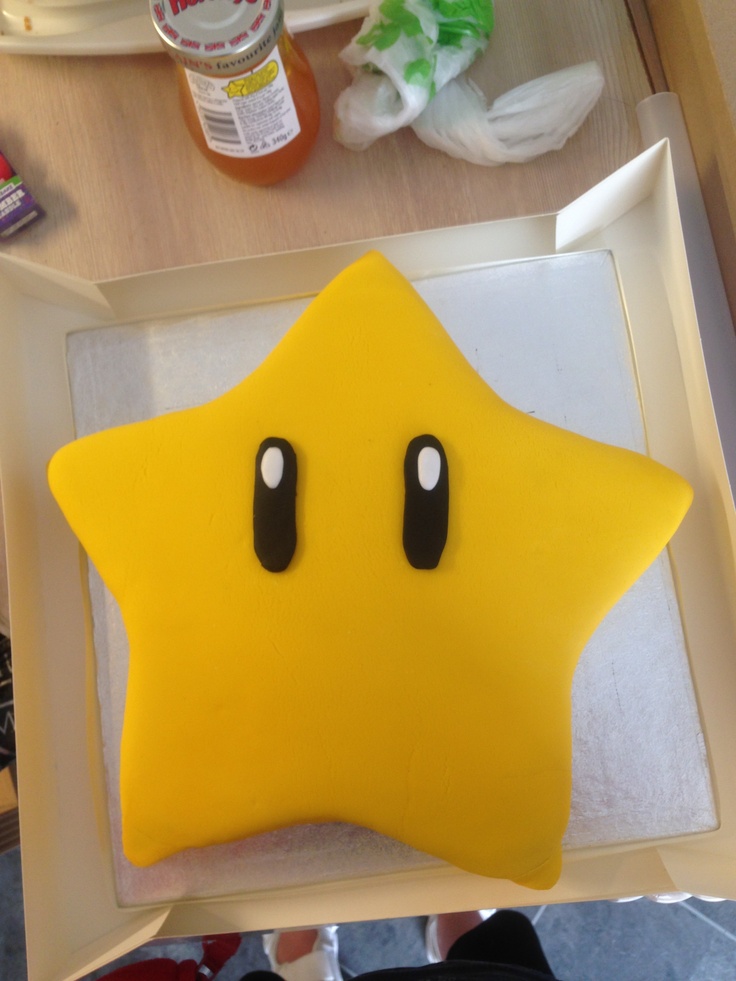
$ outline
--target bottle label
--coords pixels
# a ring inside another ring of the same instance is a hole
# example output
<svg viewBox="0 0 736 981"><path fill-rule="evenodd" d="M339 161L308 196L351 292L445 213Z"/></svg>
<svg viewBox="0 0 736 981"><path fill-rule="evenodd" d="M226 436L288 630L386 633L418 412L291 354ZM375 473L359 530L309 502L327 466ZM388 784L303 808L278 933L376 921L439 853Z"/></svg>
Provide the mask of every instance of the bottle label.
<svg viewBox="0 0 736 981"><path fill-rule="evenodd" d="M223 78L202 75L185 69L193 99L207 144L211 150L231 157L248 158L269 154L291 142L301 131L291 91L277 45L261 65L252 71L235 77Z"/></svg>

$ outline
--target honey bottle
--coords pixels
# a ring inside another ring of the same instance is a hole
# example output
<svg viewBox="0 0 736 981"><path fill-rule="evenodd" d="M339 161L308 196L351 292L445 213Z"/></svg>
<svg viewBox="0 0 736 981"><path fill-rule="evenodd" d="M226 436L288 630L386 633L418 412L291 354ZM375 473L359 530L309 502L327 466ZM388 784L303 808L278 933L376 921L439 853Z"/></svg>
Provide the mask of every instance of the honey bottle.
<svg viewBox="0 0 736 981"><path fill-rule="evenodd" d="M317 137L320 120L319 100L314 75L305 56L284 25L283 0L149 0L153 22L166 49L177 64L179 95L185 123L197 147L218 170L242 182L255 185L271 185L294 174L305 162Z"/></svg>

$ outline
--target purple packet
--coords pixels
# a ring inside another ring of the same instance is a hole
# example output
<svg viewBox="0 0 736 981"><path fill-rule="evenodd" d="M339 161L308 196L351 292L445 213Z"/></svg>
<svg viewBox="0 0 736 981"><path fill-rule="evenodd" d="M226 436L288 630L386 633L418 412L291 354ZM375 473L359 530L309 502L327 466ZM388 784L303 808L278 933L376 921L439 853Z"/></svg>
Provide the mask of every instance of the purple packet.
<svg viewBox="0 0 736 981"><path fill-rule="evenodd" d="M39 206L19 175L14 170L5 156L0 150L0 238L7 238L33 223L44 215L43 209Z"/></svg>

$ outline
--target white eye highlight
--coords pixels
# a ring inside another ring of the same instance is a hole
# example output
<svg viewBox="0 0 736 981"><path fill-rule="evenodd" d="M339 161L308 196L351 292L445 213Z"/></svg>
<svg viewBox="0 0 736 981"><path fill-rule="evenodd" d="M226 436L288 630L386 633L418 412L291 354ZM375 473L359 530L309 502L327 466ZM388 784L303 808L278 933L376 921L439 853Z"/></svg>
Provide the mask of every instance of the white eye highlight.
<svg viewBox="0 0 736 981"><path fill-rule="evenodd" d="M270 446L264 453L261 460L261 476L266 486L271 489L277 488L281 482L284 470L284 458L282 450L276 446Z"/></svg>
<svg viewBox="0 0 736 981"><path fill-rule="evenodd" d="M441 473L442 462L440 454L437 449L431 446L424 446L418 454L417 463L417 473L420 486L427 491L433 490L437 486Z"/></svg>

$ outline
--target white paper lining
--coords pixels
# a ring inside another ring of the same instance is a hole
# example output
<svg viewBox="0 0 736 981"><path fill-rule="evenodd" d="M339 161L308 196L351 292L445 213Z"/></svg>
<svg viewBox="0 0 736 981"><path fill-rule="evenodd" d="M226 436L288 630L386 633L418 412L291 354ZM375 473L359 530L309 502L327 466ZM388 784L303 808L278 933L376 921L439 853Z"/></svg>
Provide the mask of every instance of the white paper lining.
<svg viewBox="0 0 736 981"><path fill-rule="evenodd" d="M573 802L565 843L567 848L645 840L709 830L717 825L707 762L669 561L666 552L615 607L587 646L576 671L573 694ZM645 452L646 443L624 313L612 256L605 251L489 266L425 280L415 284L473 366L503 398L524 411L593 438ZM92 569L90 583L118 897L123 904L150 903L342 879L437 864L434 859L363 829L340 825L302 826L226 846L184 852L145 870L128 864L119 847L118 751L125 692L127 644L117 608ZM225 313L82 332L69 336L68 358L76 428L79 435L201 403L226 391L257 366L298 316L309 300L289 300Z"/></svg>

